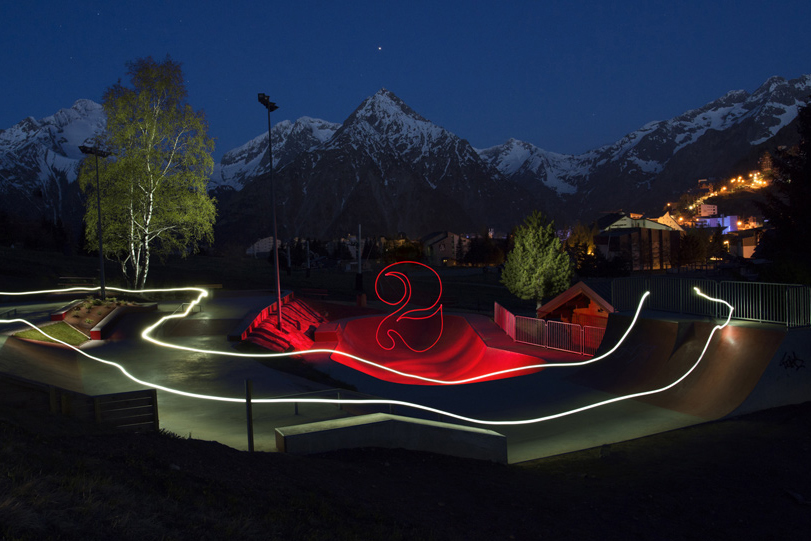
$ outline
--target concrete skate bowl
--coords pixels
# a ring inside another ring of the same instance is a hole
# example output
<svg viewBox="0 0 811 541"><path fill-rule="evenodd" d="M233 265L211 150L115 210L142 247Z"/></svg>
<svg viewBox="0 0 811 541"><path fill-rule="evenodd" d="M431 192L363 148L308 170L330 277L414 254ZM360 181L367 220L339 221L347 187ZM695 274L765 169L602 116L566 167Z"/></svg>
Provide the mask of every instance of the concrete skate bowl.
<svg viewBox="0 0 811 541"><path fill-rule="evenodd" d="M384 316L371 316L341 321L337 327L338 343L334 350L353 355L401 372L444 381L455 381L468 379L498 371L545 363L542 358L527 354L488 347L464 316L445 315L441 336L434 346L423 352L415 352L397 340L393 349L384 349L376 339L377 328ZM358 361L339 353L334 353L329 357L335 361L384 381L416 385L436 385L436 383L399 375L384 369ZM413 328L404 331L417 341L411 343L412 347L429 345L436 338L429 338L419 341L419 326L425 323L413 322ZM480 379L475 381L498 379L536 372L542 368L536 368Z"/></svg>
<svg viewBox="0 0 811 541"><path fill-rule="evenodd" d="M715 333L701 361L689 375L677 385L665 391L637 398L646 403L709 420L718 419L747 409L746 403L770 365L779 362L778 354L786 337L786 330L772 327L765 327L729 325ZM648 391L668 386L690 370L702 353L715 323L707 321L677 321L640 318L626 340L612 355L596 364L585 367L571 378L575 382L616 395L624 395ZM631 317L611 314L603 345L614 345L629 325ZM765 408L794 402L782 402L780 396L773 396L770 401L762 401Z"/></svg>

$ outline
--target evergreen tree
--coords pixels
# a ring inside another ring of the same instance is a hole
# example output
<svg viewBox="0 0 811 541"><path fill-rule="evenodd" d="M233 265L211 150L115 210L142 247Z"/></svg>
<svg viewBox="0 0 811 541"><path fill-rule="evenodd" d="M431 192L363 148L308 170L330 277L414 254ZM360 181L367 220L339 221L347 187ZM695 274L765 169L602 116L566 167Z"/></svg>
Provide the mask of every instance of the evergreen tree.
<svg viewBox="0 0 811 541"><path fill-rule="evenodd" d="M468 250L463 259L464 263L476 266L497 265L501 264L504 260L504 255L502 250L489 235L487 233L470 239Z"/></svg>
<svg viewBox="0 0 811 541"><path fill-rule="evenodd" d="M707 261L709 240L708 230L701 228L689 228L681 238L679 243L678 254L678 261L680 266L688 266L703 265Z"/></svg>
<svg viewBox="0 0 811 541"><path fill-rule="evenodd" d="M806 215L811 204L811 105L806 105L798 111L798 129L800 136L800 144L792 148L777 150L772 158L772 170L774 177L771 189L766 195L765 202L759 205L767 222L772 227L761 240L756 251L756 257L771 259L775 263L767 279L781 281L807 283L811 280L811 231L806 222Z"/></svg>
<svg viewBox="0 0 811 541"><path fill-rule="evenodd" d="M131 286L139 289L145 286L152 254L163 256L173 253L184 255L197 251L200 243L213 241L213 224L216 216L215 201L208 196L206 189L213 166L213 140L207 136L207 126L203 113L194 111L186 102L187 93L180 64L168 57L161 63L150 58L140 59L127 64L131 88L118 83L108 89L103 96L103 107L107 117L107 132L94 143L110 151L111 157L98 161L101 184L102 227L104 255L119 262L124 277ZM97 246L97 225L95 160L84 160L78 180L88 202L85 214L87 246Z"/></svg>
<svg viewBox="0 0 811 541"><path fill-rule="evenodd" d="M572 275L572 265L568 254L562 249L562 245L555 232L553 221L549 223L541 212L535 211L515 230L514 245L507 257L501 280L511 293L525 300L533 299L539 307L544 298L559 294L569 288Z"/></svg>

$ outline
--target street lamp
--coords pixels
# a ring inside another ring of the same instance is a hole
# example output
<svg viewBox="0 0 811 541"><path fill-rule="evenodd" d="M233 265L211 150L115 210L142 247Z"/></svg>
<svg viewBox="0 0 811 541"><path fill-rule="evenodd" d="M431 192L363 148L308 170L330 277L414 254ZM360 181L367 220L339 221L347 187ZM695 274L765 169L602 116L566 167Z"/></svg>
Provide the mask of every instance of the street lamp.
<svg viewBox="0 0 811 541"><path fill-rule="evenodd" d="M273 231L274 255L274 263L276 278L277 306L277 327L281 332L282 328L282 307L280 281L278 244L275 195L273 180L273 165L271 135L271 118L270 113L278 109L277 105L269 100L269 96L263 93L258 93L258 101L267 109L268 129L268 147L269 167Z"/></svg>
<svg viewBox="0 0 811 541"><path fill-rule="evenodd" d="M88 147L83 145L78 147L83 154L91 154L95 156L95 160L97 183L97 191L98 233L100 276L100 295L102 300L106 300L105 284L104 259L102 245L102 224L101 211L100 192L99 171L98 160L99 156L106 157L111 154L107 151L93 147Z"/></svg>

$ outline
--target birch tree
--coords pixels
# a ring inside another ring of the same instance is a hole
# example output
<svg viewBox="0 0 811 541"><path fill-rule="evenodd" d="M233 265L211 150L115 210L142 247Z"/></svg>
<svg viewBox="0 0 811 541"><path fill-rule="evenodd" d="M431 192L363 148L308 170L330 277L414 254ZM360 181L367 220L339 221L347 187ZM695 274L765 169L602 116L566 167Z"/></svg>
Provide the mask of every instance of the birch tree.
<svg viewBox="0 0 811 541"><path fill-rule="evenodd" d="M201 243L213 242L213 225L216 217L215 200L208 196L206 189L213 167L213 140L207 135L207 124L202 111L194 111L186 101L187 93L180 64L168 57L162 62L156 62L150 57L127 63L130 86L124 86L121 81L107 89L103 97L103 107L107 117L107 131L93 143L111 152L110 158L98 159L100 182L103 251L106 258L117 261L128 284L138 290L145 287L152 256L164 257L170 254L185 256L198 250ZM79 182L88 202L85 215L87 246L97 246L96 160L85 159L80 169Z"/></svg>

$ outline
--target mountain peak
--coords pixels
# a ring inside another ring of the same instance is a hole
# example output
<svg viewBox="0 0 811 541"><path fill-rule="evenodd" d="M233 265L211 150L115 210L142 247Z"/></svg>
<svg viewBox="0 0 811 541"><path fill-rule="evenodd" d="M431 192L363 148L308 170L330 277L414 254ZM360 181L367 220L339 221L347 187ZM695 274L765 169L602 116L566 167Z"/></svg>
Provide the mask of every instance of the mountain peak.
<svg viewBox="0 0 811 541"><path fill-rule="evenodd" d="M360 105L349 118L348 121L362 121L374 125L385 124L406 117L420 122L429 123L429 121L410 108L407 104L392 92L384 88L380 88L376 93L365 100ZM402 123L401 119L398 123Z"/></svg>

